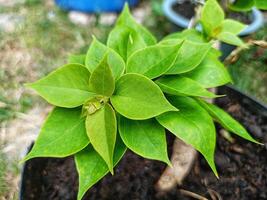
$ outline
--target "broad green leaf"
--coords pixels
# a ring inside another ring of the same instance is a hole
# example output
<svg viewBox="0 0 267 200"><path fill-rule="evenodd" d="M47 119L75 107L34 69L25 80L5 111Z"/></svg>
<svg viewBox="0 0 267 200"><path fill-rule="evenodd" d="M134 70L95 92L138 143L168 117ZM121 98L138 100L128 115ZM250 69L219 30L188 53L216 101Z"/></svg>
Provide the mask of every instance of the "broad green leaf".
<svg viewBox="0 0 267 200"><path fill-rule="evenodd" d="M267 1L265 0L255 0L255 4L257 8L267 10Z"/></svg>
<svg viewBox="0 0 267 200"><path fill-rule="evenodd" d="M231 78L225 66L218 60L216 56L214 56L208 55L202 62L200 65L193 70L183 75L197 82L203 86L205 88L210 88L220 86L225 84L231 82Z"/></svg>
<svg viewBox="0 0 267 200"><path fill-rule="evenodd" d="M93 148L90 144L88 147L76 154L75 155L75 162L76 166L79 176L79 185L78 200L81 200L87 191L89 189L107 174L108 174L109 170L105 162ZM114 167L118 163L124 154L126 150L125 146L119 137L117 137L117 139L114 151L114 158L113 156L114 163Z"/></svg>
<svg viewBox="0 0 267 200"><path fill-rule="evenodd" d="M195 29L188 29L184 30L185 31L170 34L164 38L163 39L162 41L167 40L174 39L187 40L195 42L205 42L205 40L201 33L199 32Z"/></svg>
<svg viewBox="0 0 267 200"><path fill-rule="evenodd" d="M153 159L157 160L162 161L170 165L170 162L168 156L167 150L167 146L165 134L165 129L160 125L158 123L155 119L143 120L132 120L119 116L119 132L122 139L125 145L131 150L137 154L141 156L149 159Z"/></svg>
<svg viewBox="0 0 267 200"><path fill-rule="evenodd" d="M200 105L208 111L213 118L217 121L226 129L234 133L243 138L255 143L259 143L258 144L260 143L258 142L250 136L250 135L242 125L234 119L227 113L223 110L215 105L205 102L204 101L199 99L198 101Z"/></svg>
<svg viewBox="0 0 267 200"><path fill-rule="evenodd" d="M208 35L209 36L213 36L213 33L216 28L220 26L224 19L224 12L222 8L220 7L219 3L215 0L208 0L206 1L201 14L201 18L200 20L204 28L204 30Z"/></svg>
<svg viewBox="0 0 267 200"><path fill-rule="evenodd" d="M223 21L221 27L222 25L222 32L227 32L231 33L235 35L237 35L243 30L246 28L246 25L243 24L237 21L231 19L227 19Z"/></svg>
<svg viewBox="0 0 267 200"><path fill-rule="evenodd" d="M169 103L160 89L155 83L146 77L142 75L138 74L126 74L119 79L116 84L116 89L115 93L111 98L111 102L116 111L127 118L137 120L143 120L151 118L161 114L168 111L174 111L178 110Z"/></svg>
<svg viewBox="0 0 267 200"><path fill-rule="evenodd" d="M235 11L247 11L251 10L254 5L255 1L256 0L235 0L234 3L230 3L229 6L229 8Z"/></svg>
<svg viewBox="0 0 267 200"><path fill-rule="evenodd" d="M129 28L133 29L139 34L140 34L143 39L148 46L156 44L156 38L145 28L141 25L136 22L132 16L129 9L128 4L125 4L124 8L117 21L116 25L121 26L129 27Z"/></svg>
<svg viewBox="0 0 267 200"><path fill-rule="evenodd" d="M68 63L74 63L78 64L85 65L85 61L86 55L82 54L78 55L70 55L68 59Z"/></svg>
<svg viewBox="0 0 267 200"><path fill-rule="evenodd" d="M161 115L156 118L162 126L163 126L175 135L186 143L191 145L201 153L205 158L209 164L216 176L218 176L217 173L214 161L214 155L216 140L216 134L215 127L212 120L210 116L196 101L191 98L187 97L181 97L173 96L169 98L169 99L172 104L179 108L179 112L168 112Z"/></svg>
<svg viewBox="0 0 267 200"><path fill-rule="evenodd" d="M93 40L89 49L88 50L86 57L85 64L86 66L89 70L92 73L95 69L100 63L103 59L106 54L108 55L108 63L113 73L115 79L117 80L123 73L125 69L125 64L123 60L120 56L120 55L110 48L106 46L100 42L94 37L93 36Z"/></svg>
<svg viewBox="0 0 267 200"><path fill-rule="evenodd" d="M173 64L177 57L179 48L181 47L182 43L179 43L181 44L169 46L171 45L154 45L140 50L133 54L128 60L126 70L127 73L137 73L142 74L146 76L151 79L158 77L166 72Z"/></svg>
<svg viewBox="0 0 267 200"><path fill-rule="evenodd" d="M92 72L89 83L90 83L90 89L91 89L96 93L108 97L112 95L115 89L115 81L113 75L113 74L107 60L107 55L106 55L94 71Z"/></svg>
<svg viewBox="0 0 267 200"><path fill-rule="evenodd" d="M140 34L139 34L134 30L128 27L122 26L116 26L110 33L108 37L107 45L111 48L113 49L126 61L131 54L138 50L143 48L147 46L147 45L143 39Z"/></svg>
<svg viewBox="0 0 267 200"><path fill-rule="evenodd" d="M86 131L91 143L94 148L105 161L106 162L111 173L113 174L113 156L116 139L117 127L116 117L115 113L113 109L109 104L105 104L102 108L95 112L95 113L87 115L86 120Z"/></svg>
<svg viewBox="0 0 267 200"><path fill-rule="evenodd" d="M246 47L246 45L239 37L234 34L227 32L222 32L216 36L219 40L224 42L230 44L243 47Z"/></svg>
<svg viewBox="0 0 267 200"><path fill-rule="evenodd" d="M178 74L187 72L192 70L198 66L202 61L205 57L209 51L211 47L211 45L207 43L198 43L186 40L185 40L179 50L178 53L176 60L173 65L166 73L167 74Z"/></svg>
<svg viewBox="0 0 267 200"><path fill-rule="evenodd" d="M50 114L47 119L43 126L37 139L32 149L28 155L24 159L24 161L37 157L66 157L75 154L83 149L89 144L89 140L86 134L85 123L84 118L81 118L81 108L76 108L68 109L64 108L56 107Z"/></svg>
<svg viewBox="0 0 267 200"><path fill-rule="evenodd" d="M41 96L50 103L57 106L70 108L79 106L83 104L87 100L94 97L96 95L89 91L89 80L90 74L88 70L83 66L79 64L67 64L51 73L47 76L33 83L27 84L25 85L37 91L40 96Z"/></svg>
<svg viewBox="0 0 267 200"><path fill-rule="evenodd" d="M162 77L156 81L156 82L162 90L164 93L173 94L171 95L190 96L205 97L209 98L213 98L218 97L218 96L207 90L203 87L197 82L189 78L183 76L177 75L173 76L168 76Z"/></svg>
<svg viewBox="0 0 267 200"><path fill-rule="evenodd" d="M167 40L163 40L158 43L158 45L172 46L180 44L184 41L180 39L165 39Z"/></svg>

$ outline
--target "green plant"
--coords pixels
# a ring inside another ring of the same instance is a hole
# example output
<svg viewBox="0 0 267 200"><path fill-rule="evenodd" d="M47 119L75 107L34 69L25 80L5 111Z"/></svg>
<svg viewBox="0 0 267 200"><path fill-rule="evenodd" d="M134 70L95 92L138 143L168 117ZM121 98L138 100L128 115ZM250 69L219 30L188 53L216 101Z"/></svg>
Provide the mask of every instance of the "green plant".
<svg viewBox="0 0 267 200"><path fill-rule="evenodd" d="M94 37L86 55L71 56L68 63L36 82L27 85L35 90L50 103L56 106L49 116L44 124L32 150L23 161L37 157L63 157L74 155L76 165L79 175L79 188L78 199L81 200L86 191L109 172L113 173L113 168L123 156L127 148L146 158L162 161L171 166L167 153L165 129L195 148L205 157L215 175L218 176L214 161L216 134L213 120L217 121L226 129L252 142L257 143L242 126L229 115L215 105L206 102L202 99L220 97L207 89L231 82L231 78L223 65L219 60L220 53L212 47L213 39L218 36L213 32L219 27L223 27L221 32L227 32L222 12L214 0L209 0L203 9L201 21L204 26L204 34L200 33L193 29L170 35L158 42L154 36L146 29L135 22L126 5L114 28L110 33L106 45L102 44ZM236 33L242 29L239 23L230 40L236 41ZM237 25L231 21L232 25Z"/></svg>
<svg viewBox="0 0 267 200"><path fill-rule="evenodd" d="M242 12L251 10L254 7L256 7L260 9L267 9L267 4L266 0L245 0L247 1L241 0L237 0L231 1L233 0L228 0L228 5L230 9L237 11L242 11Z"/></svg>

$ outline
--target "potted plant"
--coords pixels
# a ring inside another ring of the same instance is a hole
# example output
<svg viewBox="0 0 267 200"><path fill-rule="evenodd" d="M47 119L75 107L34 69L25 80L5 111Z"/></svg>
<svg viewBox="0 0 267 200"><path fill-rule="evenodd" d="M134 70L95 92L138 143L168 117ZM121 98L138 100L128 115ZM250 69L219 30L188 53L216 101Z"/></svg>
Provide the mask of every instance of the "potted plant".
<svg viewBox="0 0 267 200"><path fill-rule="evenodd" d="M247 27L238 34L243 37L250 35L256 32L259 28L263 26L264 22L263 16L261 12L256 8L262 9L266 9L266 6L264 2L260 0L258 1L251 0L247 1L238 0L234 1L228 0L219 0L226 14L226 16L237 20L243 23L247 24ZM193 0L165 0L163 4L163 10L167 18L174 24L181 29L186 29L190 23L190 19L195 15L195 10L199 3L203 3L205 1ZM222 59L226 58L236 46L235 44L230 44L227 42L223 41L221 45L221 50L223 53ZM198 24L197 28L199 31L202 27Z"/></svg>
<svg viewBox="0 0 267 200"><path fill-rule="evenodd" d="M37 181L48 175L47 166L54 169L53 179L64 172L64 178L54 185L49 184L49 178L36 184L28 180L21 186L24 190L21 199L73 199L76 194L76 174L68 169L73 167L73 162L69 156L74 156L75 165L79 175L79 182L77 199L81 200L89 189L109 173L120 172L120 168L114 172L114 168L124 156L127 149L144 158L160 161L171 167L174 163L170 161L168 154L165 129L167 130L168 141L173 141L169 134L180 139L200 152L213 173L213 177L219 177L215 164L214 156L216 143L216 132L213 120L219 123L227 130L253 143L253 147L260 143L253 139L243 126L220 108L206 101L220 96L213 93L207 89L230 83L231 79L226 69L218 58L220 54L212 45L214 38L225 39L240 46L246 46L236 35L244 28L242 24L232 20L225 20L223 11L215 0L208 0L201 11L201 16L200 20L203 25L203 34L193 29L170 35L158 42L150 32L134 20L130 13L127 4L118 19L116 25L109 35L106 45L101 43L94 37L86 55L72 56L69 63L59 68L45 77L33 83L26 84L55 107L48 117L42 128L40 133L31 150L23 160L29 162L27 170L39 169L39 171L30 171L30 176ZM129 193L134 193L136 199L147 199L149 195L157 195L153 193L141 193L134 191L124 190L128 185L119 185L112 187L106 180L103 190L94 190L89 198L99 199L118 199L133 198ZM142 174L142 180L158 177L162 169L162 164L155 167L156 174L145 174L148 169L152 169L154 162L137 159L131 154L126 153L127 160L123 163L128 167L119 178L127 177L127 173L134 173L135 169ZM41 163L45 158L38 159L37 157L68 158ZM109 187L120 193L115 193L111 196L105 192ZM142 187L140 179L136 182L128 177L135 186ZM31 186L31 191L25 191L26 185ZM96 196L100 191L102 197ZM173 197L177 199L176 192ZM58 163L62 167L56 167Z"/></svg>
<svg viewBox="0 0 267 200"><path fill-rule="evenodd" d="M55 0L56 4L60 7L66 10L74 10L84 12L96 13L103 12L118 12L122 10L123 6L126 2L131 6L133 6L137 4L138 2L138 0L115 0L111 1L107 0L90 0L92 1L84 0Z"/></svg>

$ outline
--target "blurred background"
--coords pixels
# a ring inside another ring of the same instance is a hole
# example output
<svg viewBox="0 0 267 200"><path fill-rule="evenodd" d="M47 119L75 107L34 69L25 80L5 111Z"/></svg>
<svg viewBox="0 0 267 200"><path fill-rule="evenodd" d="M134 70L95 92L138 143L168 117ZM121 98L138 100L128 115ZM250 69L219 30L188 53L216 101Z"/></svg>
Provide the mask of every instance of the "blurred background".
<svg viewBox="0 0 267 200"><path fill-rule="evenodd" d="M104 12L86 13L75 11L66 11L58 7L53 0L0 0L0 200L12 200L18 199L18 194L21 166L18 162L26 152L28 147L37 135L43 120L51 108L47 103L31 91L24 88L23 84L27 82L32 82L47 74L52 70L66 63L70 54L78 54L86 52L92 39L91 35L95 35L100 41L105 42L108 34L118 15L118 12ZM267 105L267 50L260 47L253 47L245 51L232 63L228 64L228 68L233 77L234 83L241 90L253 96ZM162 0L142 0L132 7L132 12L137 21L143 24L159 39L176 29L173 25L164 15L162 8ZM246 40L250 38L261 40L267 40L266 12L264 13L265 19L265 25L255 33L249 36Z"/></svg>

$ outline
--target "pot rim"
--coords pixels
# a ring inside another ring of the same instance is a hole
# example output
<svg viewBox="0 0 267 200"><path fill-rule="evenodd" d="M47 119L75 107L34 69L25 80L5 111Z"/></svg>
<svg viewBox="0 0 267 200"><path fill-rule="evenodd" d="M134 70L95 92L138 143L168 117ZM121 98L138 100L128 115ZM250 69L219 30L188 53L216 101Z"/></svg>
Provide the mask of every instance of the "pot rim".
<svg viewBox="0 0 267 200"><path fill-rule="evenodd" d="M178 1L176 0L164 0L162 7L164 13L167 18L173 23L181 27L186 28L188 27L190 20L177 13L172 9L173 5ZM263 26L264 22L263 13L262 15L261 11L254 7L253 9L252 7L252 19L253 19L252 23L247 26L239 35L240 36L244 36L249 35L255 32L261 27ZM202 28L200 24L198 24L196 28L196 29L200 31Z"/></svg>

